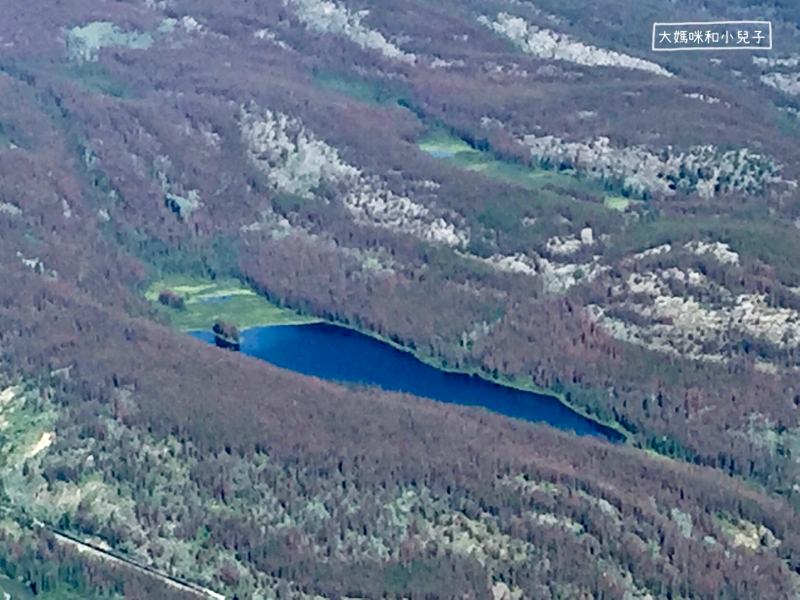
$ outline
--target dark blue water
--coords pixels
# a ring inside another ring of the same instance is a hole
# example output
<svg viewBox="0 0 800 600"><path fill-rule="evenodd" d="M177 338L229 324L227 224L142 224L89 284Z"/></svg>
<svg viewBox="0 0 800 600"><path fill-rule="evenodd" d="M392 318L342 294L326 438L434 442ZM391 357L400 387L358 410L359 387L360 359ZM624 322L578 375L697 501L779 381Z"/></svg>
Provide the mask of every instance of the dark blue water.
<svg viewBox="0 0 800 600"><path fill-rule="evenodd" d="M622 436L617 432L579 415L552 397L518 390L490 382L475 376L444 372L421 362L411 355L370 337L345 328L323 323L316 324L261 327L242 331L240 351L286 369L328 380L376 385L386 390L403 392L444 402L483 407L506 416L537 422L544 422L564 430L571 430L581 435L593 435L613 441L622 441ZM195 331L190 335L214 344L213 332Z"/></svg>

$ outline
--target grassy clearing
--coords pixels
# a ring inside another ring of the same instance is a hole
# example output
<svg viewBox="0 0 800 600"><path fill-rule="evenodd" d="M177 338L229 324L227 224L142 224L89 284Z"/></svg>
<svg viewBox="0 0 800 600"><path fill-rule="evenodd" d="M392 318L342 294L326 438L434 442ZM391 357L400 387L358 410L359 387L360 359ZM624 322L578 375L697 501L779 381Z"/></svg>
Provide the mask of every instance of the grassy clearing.
<svg viewBox="0 0 800 600"><path fill-rule="evenodd" d="M497 160L487 155L480 156L480 161L458 154L453 157L453 163L466 169L480 172L486 176L530 189L539 189L548 184L568 188L576 188L578 181L568 172L560 172L529 168L521 164L515 164Z"/></svg>
<svg viewBox="0 0 800 600"><path fill-rule="evenodd" d="M218 318L233 322L240 330L260 326L313 323L320 320L304 316L272 304L236 279L228 279L215 281L193 277L179 276L171 276L152 284L145 294L146 299L157 304L159 293L168 288L184 300L185 306L184 310L162 307L174 327L182 331L210 329Z"/></svg>
<svg viewBox="0 0 800 600"><path fill-rule="evenodd" d="M461 153L480 154L480 152L472 147L464 141L460 139L446 134L442 132L437 132L419 139L417 143L420 149L427 152L444 152Z"/></svg>
<svg viewBox="0 0 800 600"><path fill-rule="evenodd" d="M609 208L616 210L623 211L628 207L631 202L630 199L619 196L606 196L604 200L604 205Z"/></svg>
<svg viewBox="0 0 800 600"><path fill-rule="evenodd" d="M577 172L571 169L561 171L539 168L532 168L522 164L497 159L489 152L477 150L461 139L450 135L442 131L435 131L417 141L418 147L423 151L434 154L455 167L480 173L490 178L499 180L529 189L540 189L549 184L561 188L578 190L599 195L605 191L599 184L586 180L577 179ZM614 206L606 205L607 207L621 210Z"/></svg>
<svg viewBox="0 0 800 600"><path fill-rule="evenodd" d="M467 150L454 150L455 143L448 147L447 143L442 143L435 147L420 144L420 148L428 152L455 152L452 156L442 158L456 167L466 170L479 172L486 176L530 189L539 189L548 184L569 188L586 188L579 183L574 176L572 171L565 171L561 172L542 169L530 168L522 164L517 164L495 159L490 153L477 151L471 148Z"/></svg>

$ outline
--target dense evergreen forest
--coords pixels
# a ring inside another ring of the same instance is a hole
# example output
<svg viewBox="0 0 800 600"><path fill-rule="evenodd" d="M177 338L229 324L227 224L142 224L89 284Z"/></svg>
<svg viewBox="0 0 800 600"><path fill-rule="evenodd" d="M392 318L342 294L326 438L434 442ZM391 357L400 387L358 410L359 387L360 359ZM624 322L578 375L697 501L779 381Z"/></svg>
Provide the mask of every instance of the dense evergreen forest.
<svg viewBox="0 0 800 600"><path fill-rule="evenodd" d="M49 598L532 598L798 598L800 594L800 178L797 8L786 3L653 1L371 0L114 0L33 1L7 8L0 30L0 563L0 588ZM284 371L246 356L207 345L176 330L186 298L162 289L160 303L144 296L155 282L179 275L212 282L232 278L280 308L370 332L438 366L559 395L577 410L626 432L629 443L616 445L488 413L375 389L345 387ZM650 53L653 21L772 20L775 51L727 53Z"/></svg>

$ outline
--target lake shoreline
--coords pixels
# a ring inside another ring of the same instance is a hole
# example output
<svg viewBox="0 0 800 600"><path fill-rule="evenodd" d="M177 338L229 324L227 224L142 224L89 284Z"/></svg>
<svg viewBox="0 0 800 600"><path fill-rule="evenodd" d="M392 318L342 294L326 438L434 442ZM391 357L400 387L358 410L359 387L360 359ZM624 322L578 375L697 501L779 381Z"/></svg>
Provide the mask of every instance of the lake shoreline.
<svg viewBox="0 0 800 600"><path fill-rule="evenodd" d="M269 327L309 325L322 323L355 332L385 344L395 349L410 355L421 363L444 373L464 375L478 378L488 383L522 392L531 393L555 399L565 408L602 429L608 429L623 438L618 443L629 445L633 435L614 422L606 422L587 414L581 409L568 402L563 394L549 390L532 386L519 385L511 381L504 381L488 377L478 369L456 369L442 366L436 358L423 355L417 351L402 345L373 331L360 328L355 326L321 318L311 321L306 318L300 318L295 322L285 321L251 325L241 330L242 334L250 330ZM180 330L186 333L206 332L210 330L192 328Z"/></svg>
<svg viewBox="0 0 800 600"><path fill-rule="evenodd" d="M363 330L357 327L343 324L336 322L324 320L325 323L351 330L385 343L398 350L408 353L424 364L446 373L461 374L479 378L486 382L521 391L554 398L565 407L581 417L598 425L610 429L624 437L623 442L629 445L632 435L615 423L607 423L600 420L571 405L562 394L549 390L532 386L528 387L510 382L505 382L487 377L478 369L469 370L448 368L441 365L435 357L425 357L416 351L397 343L390 339L368 330Z"/></svg>
<svg viewBox="0 0 800 600"><path fill-rule="evenodd" d="M210 331L215 319L222 319L234 322L242 333L252 329L282 325L296 326L322 323L356 332L410 355L417 361L440 372L475 377L485 382L521 392L531 393L554 399L567 410L602 430L609 431L621 439L618 443L630 444L633 438L632 434L615 421L605 421L587 413L567 400L564 394L517 381L502 374L495 380L479 368L459 369L444 366L438 357L425 355L418 350L409 348L371 330L333 320L303 315L291 309L274 304L237 279L207 280L195 277L173 275L153 283L144 296L156 304L160 291L169 290L178 294L185 302L185 308L181 311L165 307L159 308L168 311L173 328L187 333Z"/></svg>

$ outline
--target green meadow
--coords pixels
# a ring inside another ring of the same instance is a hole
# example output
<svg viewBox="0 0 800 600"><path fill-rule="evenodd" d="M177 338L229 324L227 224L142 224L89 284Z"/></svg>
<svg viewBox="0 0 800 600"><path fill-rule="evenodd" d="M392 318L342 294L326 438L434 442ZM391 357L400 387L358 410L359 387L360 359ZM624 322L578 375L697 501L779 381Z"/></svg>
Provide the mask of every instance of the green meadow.
<svg viewBox="0 0 800 600"><path fill-rule="evenodd" d="M164 290L170 290L182 298L186 304L182 310L159 305L160 309L168 316L173 327L183 331L210 329L218 318L235 323L240 330L260 326L313 323L321 320L304 316L272 304L236 279L212 280L183 276L172 276L153 283L144 296L153 303L158 303L159 293Z"/></svg>
<svg viewBox="0 0 800 600"><path fill-rule="evenodd" d="M476 150L464 141L460 139L442 132L436 132L418 140L417 143L420 149L427 152L445 152L475 154L481 154L480 151Z"/></svg>
<svg viewBox="0 0 800 600"><path fill-rule="evenodd" d="M573 189L595 194L604 194L605 190L598 182L578 178L576 171L572 169L558 170L530 167L520 163L496 159L491 153L477 150L461 139L442 131L435 131L417 140L418 147L423 151L434 154L441 153L449 154L436 157L455 167L480 173L485 176L530 189L540 189L549 184L568 190ZM614 196L607 196L605 207L617 210L624 210L628 204L628 199Z"/></svg>
<svg viewBox="0 0 800 600"><path fill-rule="evenodd" d="M606 196L604 200L604 205L609 208L616 210L623 211L628 207L631 202L631 200L627 198L619 196Z"/></svg>

